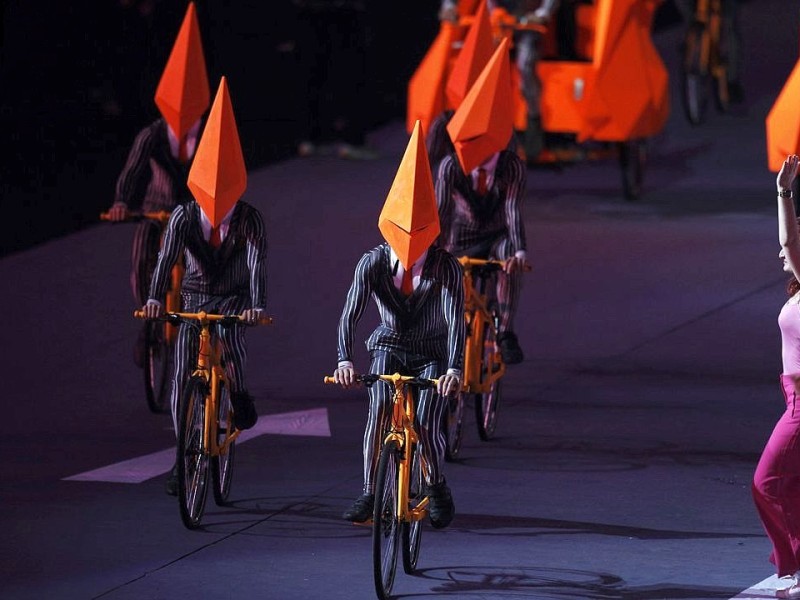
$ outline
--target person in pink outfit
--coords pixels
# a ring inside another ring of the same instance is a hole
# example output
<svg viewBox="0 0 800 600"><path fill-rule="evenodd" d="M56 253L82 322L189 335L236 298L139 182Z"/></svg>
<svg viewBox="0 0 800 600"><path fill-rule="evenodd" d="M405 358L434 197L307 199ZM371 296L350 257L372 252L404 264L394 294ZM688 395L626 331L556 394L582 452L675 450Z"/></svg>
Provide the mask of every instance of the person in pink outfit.
<svg viewBox="0 0 800 600"><path fill-rule="evenodd" d="M800 161L797 155L789 155L785 161L777 177L779 238L782 249L779 254L785 271L793 276L788 285L789 298L782 308L778 318L782 341L782 372L780 379L787 409L777 423L765 447L755 471L752 490L756 507L773 548L770 558L782 580L776 592L777 598L800 598L800 405L797 401L800 396L800 281L800 230L796 216L792 189Z"/></svg>

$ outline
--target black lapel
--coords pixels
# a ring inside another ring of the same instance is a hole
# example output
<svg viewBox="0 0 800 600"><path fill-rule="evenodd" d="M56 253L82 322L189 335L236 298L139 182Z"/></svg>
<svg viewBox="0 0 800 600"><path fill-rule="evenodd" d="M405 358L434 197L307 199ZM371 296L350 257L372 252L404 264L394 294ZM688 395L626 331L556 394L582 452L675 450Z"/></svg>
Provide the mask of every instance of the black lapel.
<svg viewBox="0 0 800 600"><path fill-rule="evenodd" d="M239 249L245 242L241 233L242 224L241 226L243 207L238 201L233 210L227 234L216 254L217 258L221 262L227 262L237 249Z"/></svg>
<svg viewBox="0 0 800 600"><path fill-rule="evenodd" d="M430 248L423 267L420 278L420 283L409 298L411 311L413 316L417 314L425 304L431 293L438 288L437 282L435 276L437 270L436 266L438 262L435 248Z"/></svg>
<svg viewBox="0 0 800 600"><path fill-rule="evenodd" d="M198 258L201 262L209 268L212 268L216 261L213 250L207 241L204 239L201 225L200 208L196 202L190 202L185 205L188 219L187 246Z"/></svg>
<svg viewBox="0 0 800 600"><path fill-rule="evenodd" d="M485 196L480 196L473 187L471 175L465 174L462 169L458 166L454 185L458 192L464 197L476 219L479 221L484 221L491 217L498 203L500 197L498 183L502 157L502 154L496 168L492 185Z"/></svg>

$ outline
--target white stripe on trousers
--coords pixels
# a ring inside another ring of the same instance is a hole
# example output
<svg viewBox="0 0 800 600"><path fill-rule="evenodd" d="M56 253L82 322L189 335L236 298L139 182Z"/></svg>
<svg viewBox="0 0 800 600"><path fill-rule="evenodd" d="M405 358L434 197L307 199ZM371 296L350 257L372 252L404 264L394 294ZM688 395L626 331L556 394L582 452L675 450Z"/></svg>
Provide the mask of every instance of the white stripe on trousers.
<svg viewBox="0 0 800 600"><path fill-rule="evenodd" d="M441 425L444 414L445 404L434 388L416 389L416 414L415 423L420 439L420 449L428 467L425 479L429 485L438 483L444 479L441 470L445 452L445 440ZM378 381L369 388L370 405L363 443L364 465L364 494L374 494L375 478L378 458L385 434L390 425L393 403L393 390L389 383ZM397 372L424 378L434 378L444 374L446 368L444 362L395 352L373 351L370 373L377 374L391 374Z"/></svg>

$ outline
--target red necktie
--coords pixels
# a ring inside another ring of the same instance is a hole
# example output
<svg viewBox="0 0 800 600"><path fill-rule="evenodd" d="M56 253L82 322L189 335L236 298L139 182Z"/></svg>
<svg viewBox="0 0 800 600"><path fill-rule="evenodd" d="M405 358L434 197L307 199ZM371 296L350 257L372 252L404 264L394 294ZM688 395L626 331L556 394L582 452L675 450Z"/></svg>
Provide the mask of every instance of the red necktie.
<svg viewBox="0 0 800 600"><path fill-rule="evenodd" d="M413 293L413 277L412 272L413 266L412 264L409 268L404 271L401 282L401 291L404 295L409 296Z"/></svg>
<svg viewBox="0 0 800 600"><path fill-rule="evenodd" d="M220 226L212 228L209 240L209 244L215 249L219 248L221 244L221 235Z"/></svg>
<svg viewBox="0 0 800 600"><path fill-rule="evenodd" d="M487 176L486 169L482 168L478 168L477 193L480 195L485 195L487 191Z"/></svg>

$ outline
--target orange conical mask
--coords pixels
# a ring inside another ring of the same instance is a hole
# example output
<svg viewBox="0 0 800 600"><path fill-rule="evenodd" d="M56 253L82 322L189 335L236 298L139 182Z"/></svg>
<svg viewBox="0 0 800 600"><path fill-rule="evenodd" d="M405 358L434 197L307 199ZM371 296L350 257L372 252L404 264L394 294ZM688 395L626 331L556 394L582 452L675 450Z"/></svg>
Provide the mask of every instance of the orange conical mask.
<svg viewBox="0 0 800 600"><path fill-rule="evenodd" d="M225 76L222 78L213 104L188 177L187 185L213 227L218 226L227 213L231 210L244 192L247 184L247 174L231 101Z"/></svg>
<svg viewBox="0 0 800 600"><path fill-rule="evenodd" d="M431 245L439 235L440 227L433 183L428 156L425 147L421 123L417 120L409 142L379 218L378 226L385 239L398 257L405 269L409 269Z"/></svg>
<svg viewBox="0 0 800 600"><path fill-rule="evenodd" d="M465 173L469 173L493 154L503 149L507 146L513 132L512 89L508 42L505 38L498 47L449 123L447 129L455 148L458 159Z"/></svg>
<svg viewBox="0 0 800 600"><path fill-rule="evenodd" d="M491 57L494 50L494 44L488 12L485 0L480 5L458 56L448 79L445 91L449 107L454 109L459 107L470 89Z"/></svg>
<svg viewBox="0 0 800 600"><path fill-rule="evenodd" d="M155 102L165 120L182 145L192 126L200 119L208 107L210 98L209 86L199 26L194 3L190 3L156 91Z"/></svg>

